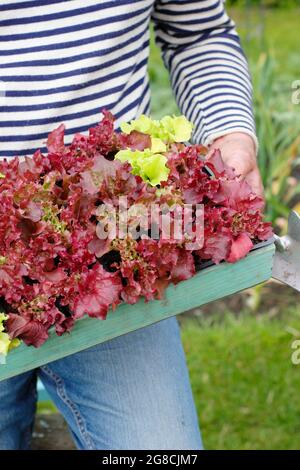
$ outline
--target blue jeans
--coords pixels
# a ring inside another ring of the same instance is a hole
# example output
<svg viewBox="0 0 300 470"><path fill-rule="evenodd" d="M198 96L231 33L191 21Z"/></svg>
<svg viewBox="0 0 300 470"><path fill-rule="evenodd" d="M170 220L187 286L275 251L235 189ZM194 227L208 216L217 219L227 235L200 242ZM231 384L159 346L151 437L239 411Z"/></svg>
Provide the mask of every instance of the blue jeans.
<svg viewBox="0 0 300 470"><path fill-rule="evenodd" d="M36 387L37 376L41 379L47 391L66 420L78 449L129 450L138 449L149 450L153 449L196 450L202 447L200 433L177 322L175 317L161 322L123 336L29 372L7 380L0 382L0 449L26 449L30 447L31 433L33 425L37 398Z"/></svg>

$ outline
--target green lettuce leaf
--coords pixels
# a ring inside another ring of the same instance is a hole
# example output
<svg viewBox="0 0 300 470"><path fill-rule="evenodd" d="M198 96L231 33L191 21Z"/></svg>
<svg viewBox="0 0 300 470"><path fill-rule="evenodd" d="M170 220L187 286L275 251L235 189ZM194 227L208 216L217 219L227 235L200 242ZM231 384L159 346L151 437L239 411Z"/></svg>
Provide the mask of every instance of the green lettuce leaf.
<svg viewBox="0 0 300 470"><path fill-rule="evenodd" d="M6 356L9 351L13 348L14 348L20 345L20 340L16 339L11 340L9 336L5 331L4 324L3 324L8 318L4 313L0 313L0 355L2 355Z"/></svg>
<svg viewBox="0 0 300 470"><path fill-rule="evenodd" d="M137 151L139 150L132 151L129 149L127 150L122 150L117 153L115 157L118 160L122 162L128 161L132 167L132 173L139 176L146 182L153 186L159 185L159 183L168 179L170 169L166 167L167 157L159 153L153 153L151 149L146 149L143 151Z"/></svg>
<svg viewBox="0 0 300 470"><path fill-rule="evenodd" d="M166 152L167 150L166 144L160 139L155 137L151 137L151 150L153 153L157 153Z"/></svg>
<svg viewBox="0 0 300 470"><path fill-rule="evenodd" d="M129 134L134 131L137 131L151 136L151 149L146 149L143 151L127 149L119 151L114 158L123 162L128 161L132 167L132 173L139 176L145 181L154 186L168 179L169 171L166 165L167 159L164 153L168 151L168 144L177 143L188 141L191 137L193 125L183 116L166 116L159 121L151 118L145 115L142 115L129 123L121 123L121 129L125 134Z"/></svg>
<svg viewBox="0 0 300 470"><path fill-rule="evenodd" d="M184 116L166 116L159 121L158 120L154 120L147 116L142 115L135 120L133 120L129 123L121 123L121 129L124 133L129 134L133 131L138 131L149 135L153 138L161 140L168 143L176 143L188 141L191 137L193 126Z"/></svg>
<svg viewBox="0 0 300 470"><path fill-rule="evenodd" d="M161 126L163 130L168 136L167 140L170 142L185 142L190 140L192 132L193 127L191 123L183 116L174 117L166 116L160 121Z"/></svg>
<svg viewBox="0 0 300 470"><path fill-rule="evenodd" d="M145 159L141 168L143 173L142 178L146 181L148 181L153 187L168 179L169 171L170 171L166 166L167 159L164 155L158 154L153 154Z"/></svg>

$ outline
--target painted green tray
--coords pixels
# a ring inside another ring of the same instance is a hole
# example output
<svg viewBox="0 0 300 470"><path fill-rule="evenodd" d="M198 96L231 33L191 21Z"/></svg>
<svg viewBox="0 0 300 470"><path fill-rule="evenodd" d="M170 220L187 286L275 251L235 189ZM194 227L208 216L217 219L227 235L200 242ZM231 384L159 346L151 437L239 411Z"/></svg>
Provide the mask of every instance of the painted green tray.
<svg viewBox="0 0 300 470"><path fill-rule="evenodd" d="M0 365L0 381L19 374L114 338L178 314L237 292L268 280L271 276L275 247L273 243L269 243L254 250L245 258L234 264L221 263L217 266L213 265L198 272L194 277L175 286L170 286L167 290L164 299L160 301L156 300L148 303L141 301L133 306L122 304L103 321L86 317L77 322L71 333L61 337L51 334L49 340L39 349L22 345L8 354L6 365Z"/></svg>

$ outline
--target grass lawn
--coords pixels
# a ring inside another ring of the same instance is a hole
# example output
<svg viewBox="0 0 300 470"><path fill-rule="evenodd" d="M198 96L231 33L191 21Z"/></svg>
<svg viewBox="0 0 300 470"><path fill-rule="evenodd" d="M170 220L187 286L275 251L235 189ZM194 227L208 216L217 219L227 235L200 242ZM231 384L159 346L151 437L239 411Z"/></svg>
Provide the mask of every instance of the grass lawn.
<svg viewBox="0 0 300 470"><path fill-rule="evenodd" d="M299 330L299 311L290 311L279 320L271 320L264 316L257 318L249 315L241 316L237 319L228 314L221 323L196 322L196 320L185 320L182 330L182 334L191 376L193 390L201 425L205 449L300 449L300 366L293 365L291 361L291 344L295 339L287 330L293 327Z"/></svg>

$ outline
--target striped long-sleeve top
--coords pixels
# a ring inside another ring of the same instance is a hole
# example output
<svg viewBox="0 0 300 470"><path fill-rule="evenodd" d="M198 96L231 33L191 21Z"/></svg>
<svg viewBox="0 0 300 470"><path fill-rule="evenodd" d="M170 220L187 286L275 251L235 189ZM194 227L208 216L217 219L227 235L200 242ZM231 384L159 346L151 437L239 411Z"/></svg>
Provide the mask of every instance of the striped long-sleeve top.
<svg viewBox="0 0 300 470"><path fill-rule="evenodd" d="M0 0L0 157L31 155L38 148L44 150L46 135L63 121L67 125L66 140L68 144L75 132L84 132L100 120L100 109L107 108L116 115L117 123L131 120L143 113L149 113L150 99L147 65L149 50L149 22L153 20L158 44L161 48L164 61L170 73L172 86L180 109L195 125L194 140L209 145L217 136L236 131L248 133L255 138L253 117L251 107L251 86L246 59L243 54L233 21L225 13L223 0Z"/></svg>

